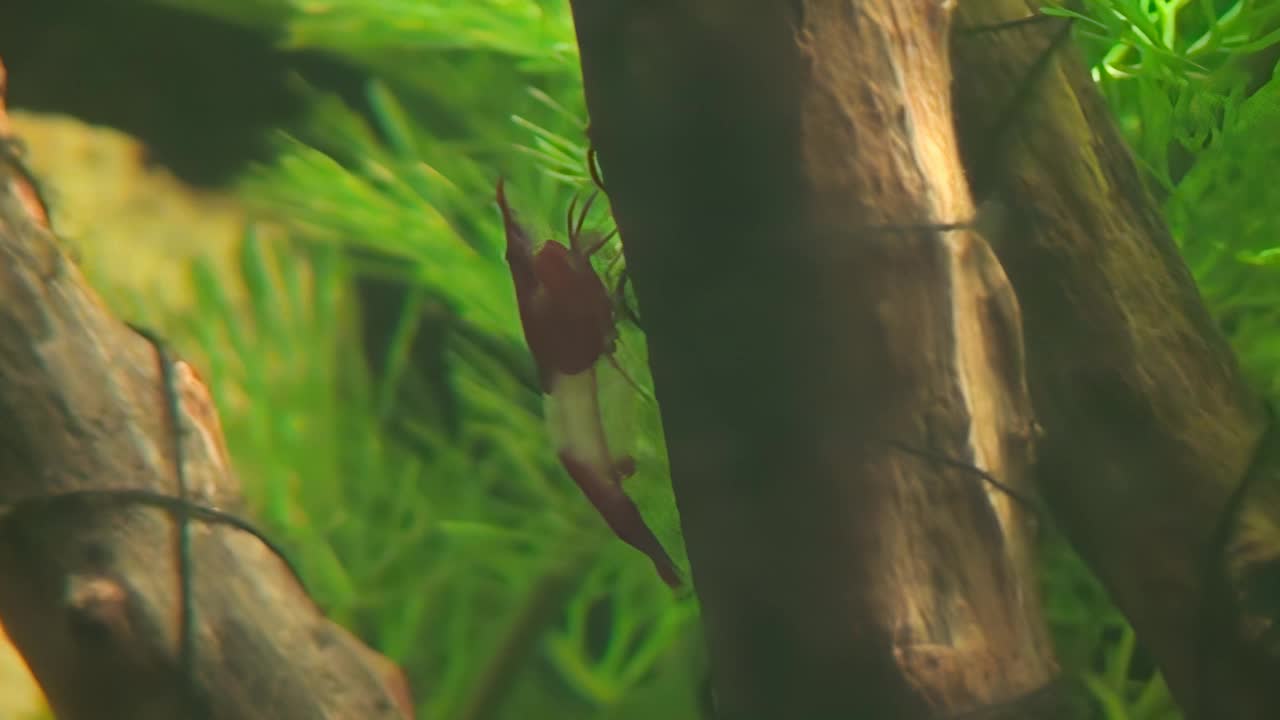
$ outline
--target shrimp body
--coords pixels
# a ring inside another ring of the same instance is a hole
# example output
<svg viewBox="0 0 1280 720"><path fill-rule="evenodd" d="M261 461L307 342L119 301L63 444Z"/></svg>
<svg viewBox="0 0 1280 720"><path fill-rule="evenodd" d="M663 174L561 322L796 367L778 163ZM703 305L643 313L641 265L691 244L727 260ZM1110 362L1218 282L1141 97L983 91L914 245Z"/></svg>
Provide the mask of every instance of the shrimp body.
<svg viewBox="0 0 1280 720"><path fill-rule="evenodd" d="M575 226L572 205L569 214L569 247L550 240L537 249L509 206L501 179L497 187L497 201L503 215L507 241L506 257L512 273L523 330L538 371L540 383L547 400L549 426L560 463L617 536L649 557L663 580L674 587L681 583L673 562L622 487L622 481L634 472L634 461L628 456L615 456L609 449L599 399L597 369L600 359L612 359L617 337L613 305L605 286L590 264L590 257L604 242L586 247L581 228L591 201L586 202Z"/></svg>

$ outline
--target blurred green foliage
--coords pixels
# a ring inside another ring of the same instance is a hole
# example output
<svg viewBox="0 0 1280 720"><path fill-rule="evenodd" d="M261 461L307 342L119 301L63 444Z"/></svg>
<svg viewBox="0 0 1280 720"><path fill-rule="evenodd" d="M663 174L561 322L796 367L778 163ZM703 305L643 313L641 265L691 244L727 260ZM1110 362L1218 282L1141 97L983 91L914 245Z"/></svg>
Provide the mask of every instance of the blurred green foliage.
<svg viewBox="0 0 1280 720"><path fill-rule="evenodd" d="M495 178L505 176L522 216L543 238L559 230L571 196L586 191L583 105L571 21L566 0L153 0L264 30L285 47L328 52L367 72L370 82L360 108L314 89L307 121L276 131L277 159L243 178L241 195L263 216L288 227L288 242L268 242L247 231L238 270L249 300L238 304L211 266L192 269L200 310L181 320L181 331L204 354L234 455L257 514L288 544L321 605L407 669L423 718L698 718L705 674L694 600L665 590L646 559L613 539L557 465L549 447L502 255L502 230L491 198ZM1053 12L1077 17L1076 35L1141 163L1205 296L1256 381L1272 395L1280 391L1280 184L1268 181L1280 155L1280 81L1272 78L1280 32L1280 4L1246 0L1087 0ZM1144 667L1132 633L1073 554L1054 540L1043 554L1046 602L1065 665L1082 678L1106 720L1177 718L1159 676ZM660 427L651 399L626 392L614 379L611 428L641 463L633 486L669 542L677 541ZM362 349L356 278L372 276L406 285L386 352L373 364ZM416 413L402 412L423 317L442 324L440 376ZM646 385L642 333L626 327L621 362ZM599 206L592 223L607 226L607 210Z"/></svg>

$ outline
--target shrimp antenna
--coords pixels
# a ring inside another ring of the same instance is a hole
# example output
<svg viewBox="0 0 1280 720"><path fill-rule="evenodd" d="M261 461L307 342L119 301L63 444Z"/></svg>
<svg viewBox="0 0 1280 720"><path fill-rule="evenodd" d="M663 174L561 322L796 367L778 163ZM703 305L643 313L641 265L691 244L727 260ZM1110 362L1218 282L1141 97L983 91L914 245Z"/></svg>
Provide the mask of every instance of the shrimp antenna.
<svg viewBox="0 0 1280 720"><path fill-rule="evenodd" d="M576 193L571 199L566 214L566 228L568 233L571 247L574 243L574 231L573 233L575 211L579 197Z"/></svg>
<svg viewBox="0 0 1280 720"><path fill-rule="evenodd" d="M629 274L625 266L619 274L618 281L614 290L614 302L617 307L621 308L623 314L630 322L643 331L644 328L638 313L627 301L626 296L626 288L629 278Z"/></svg>
<svg viewBox="0 0 1280 720"><path fill-rule="evenodd" d="M571 228L571 237L575 237L580 234L587 218L589 212L593 204L599 195L599 191L594 191L588 197L581 209L576 226Z"/></svg>
<svg viewBox="0 0 1280 720"><path fill-rule="evenodd" d="M612 235L606 237L591 248L583 248L582 231L591 208L599 193L598 191L592 193L578 211L576 222L574 216L577 200L577 196L571 201L567 218L567 230L571 247L580 252L584 257L589 257L599 250Z"/></svg>
<svg viewBox="0 0 1280 720"><path fill-rule="evenodd" d="M619 233L615 228L614 230L603 236L600 239L596 244L586 249L583 254L587 257L591 257L600 250L613 238Z"/></svg>
<svg viewBox="0 0 1280 720"><path fill-rule="evenodd" d="M614 354L610 353L605 356L612 367L636 392L651 403L656 404L656 398L647 390L638 384L638 382L625 370L617 360Z"/></svg>
<svg viewBox="0 0 1280 720"><path fill-rule="evenodd" d="M586 157L589 173L592 180L599 189L607 193L607 189L602 179L601 173L598 162L598 156L594 147L589 147L587 151L587 157Z"/></svg>

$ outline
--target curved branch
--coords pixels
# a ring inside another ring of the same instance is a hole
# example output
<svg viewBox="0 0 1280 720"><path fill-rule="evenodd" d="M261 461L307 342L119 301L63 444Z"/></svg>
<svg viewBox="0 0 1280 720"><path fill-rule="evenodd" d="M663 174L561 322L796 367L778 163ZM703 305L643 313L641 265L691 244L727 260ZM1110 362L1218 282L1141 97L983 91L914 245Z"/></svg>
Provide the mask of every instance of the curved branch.
<svg viewBox="0 0 1280 720"><path fill-rule="evenodd" d="M152 720L193 717L178 657L180 597L175 551L177 525L170 508L95 501L96 491L125 490L174 495L171 423L166 423L165 394L152 345L109 314L33 209L28 178L8 156L0 157L0 508L0 605L0 618L60 718ZM412 717L400 670L324 617L281 559L253 535L203 514L191 515L195 633L194 681L211 718L271 720L325 718L387 719ZM231 513L242 506L210 393L188 364L177 362L175 377L181 412L179 418L192 502ZM51 494L73 498L67 501L40 502Z"/></svg>

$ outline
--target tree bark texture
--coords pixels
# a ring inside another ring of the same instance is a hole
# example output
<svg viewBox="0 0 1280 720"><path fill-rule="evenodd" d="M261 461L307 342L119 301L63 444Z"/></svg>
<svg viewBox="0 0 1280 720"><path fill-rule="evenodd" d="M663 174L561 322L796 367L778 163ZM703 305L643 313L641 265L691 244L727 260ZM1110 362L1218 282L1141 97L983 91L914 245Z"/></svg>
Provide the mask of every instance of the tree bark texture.
<svg viewBox="0 0 1280 720"><path fill-rule="evenodd" d="M937 1L701 0L697 1L576 0L574 7L591 127L645 323L679 507L710 646L719 715L727 719L832 718L1000 717L994 708L1026 696L1043 697L1056 674L1031 567L1029 516L1008 495L938 457L979 466L1013 487L1025 486L1038 433L1026 386L1019 310L1008 281L984 240L972 230L929 227L972 220L974 213L953 130L950 98L949 7ZM1066 710L1048 702L1015 717L1062 717Z"/></svg>
<svg viewBox="0 0 1280 720"><path fill-rule="evenodd" d="M0 154L0 617L61 720L212 718L229 720L311 718L366 720L412 716L400 670L324 617L282 561L252 535L224 524L191 520L195 634L194 686L207 704L207 716L188 706L187 679L178 665L180 591L176 552L177 524L171 512L106 495L65 497L83 491L126 490L175 495L174 439L155 347L109 314L48 230L31 186L9 154ZM234 512L242 507L239 484L231 468L213 403L205 386L186 363L177 362L174 376L180 400L179 425L193 503ZM0 103L0 142L12 144Z"/></svg>
<svg viewBox="0 0 1280 720"><path fill-rule="evenodd" d="M1239 372L1234 356L1210 316L1087 70L1074 52L1060 50L1034 87L1020 121L999 134L1000 113L1062 25L1055 21L955 38L956 120L975 193L1005 208L1005 230L991 240L1015 289L1024 315L1029 383L1038 419L1045 429L1035 476L1057 522L1105 585L1163 671L1167 684L1190 719L1280 718L1280 658L1275 621L1280 609L1273 590L1280 574L1280 463L1273 439L1261 444L1270 418ZM1022 0L969 0L960 3L958 26L983 26L1030 16L1037 7Z"/></svg>

